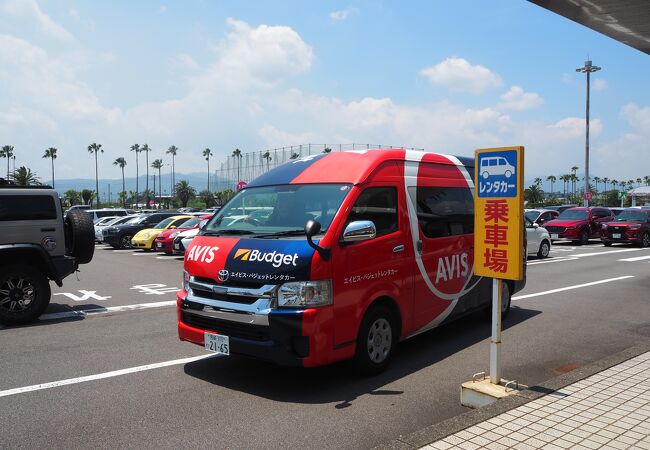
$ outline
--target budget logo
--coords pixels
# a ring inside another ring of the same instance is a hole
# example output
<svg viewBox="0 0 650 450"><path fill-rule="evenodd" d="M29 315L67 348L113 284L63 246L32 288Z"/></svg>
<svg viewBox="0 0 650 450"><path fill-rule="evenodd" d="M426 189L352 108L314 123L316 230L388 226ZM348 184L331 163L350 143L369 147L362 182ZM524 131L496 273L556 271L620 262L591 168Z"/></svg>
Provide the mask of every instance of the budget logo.
<svg viewBox="0 0 650 450"><path fill-rule="evenodd" d="M288 265L297 266L298 253L290 254L285 254L277 251L269 252L262 252L258 250L244 249L237 249L233 258L235 260L254 262L262 262L271 263L274 268L278 268L283 265Z"/></svg>
<svg viewBox="0 0 650 450"><path fill-rule="evenodd" d="M251 249L237 249L236 254L235 252L234 259L237 260L248 261L251 253Z"/></svg>

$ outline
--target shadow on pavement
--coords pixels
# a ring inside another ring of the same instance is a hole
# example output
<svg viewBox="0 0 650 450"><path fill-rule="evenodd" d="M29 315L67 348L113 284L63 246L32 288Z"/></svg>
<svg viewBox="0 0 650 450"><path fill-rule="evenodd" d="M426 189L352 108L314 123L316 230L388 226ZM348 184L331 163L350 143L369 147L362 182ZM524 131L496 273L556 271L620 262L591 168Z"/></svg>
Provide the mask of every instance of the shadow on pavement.
<svg viewBox="0 0 650 450"><path fill-rule="evenodd" d="M186 364L184 370L186 374L216 385L277 401L309 404L338 402L336 408L341 409L351 406L353 401L363 395L401 395L402 391L381 389L386 385L436 363L489 337L490 333L490 323L484 319L484 312L479 312L460 320L405 341L398 346L393 362L385 372L373 377L363 378L356 374L349 363L344 362L318 368L308 369L277 366L267 362L239 357L210 358ZM510 315L503 323L504 330L517 325L541 313L540 311L520 308L513 306Z"/></svg>

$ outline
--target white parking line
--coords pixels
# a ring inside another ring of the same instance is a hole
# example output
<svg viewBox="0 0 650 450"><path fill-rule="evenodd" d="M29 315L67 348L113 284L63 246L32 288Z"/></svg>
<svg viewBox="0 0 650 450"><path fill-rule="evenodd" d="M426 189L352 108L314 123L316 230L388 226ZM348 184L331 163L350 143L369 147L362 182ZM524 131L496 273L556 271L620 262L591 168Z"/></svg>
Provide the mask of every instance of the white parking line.
<svg viewBox="0 0 650 450"><path fill-rule="evenodd" d="M52 320L86 316L116 312L140 310L172 306L176 305L176 300L166 301L137 304L108 307L99 307L84 309L78 309L78 310L44 314L39 317L39 320Z"/></svg>
<svg viewBox="0 0 650 450"><path fill-rule="evenodd" d="M124 369L101 373L93 375L79 377L17 388L0 391L0 397L15 395L30 392L58 387L119 376L139 372L177 365L189 363L207 358L219 356L215 354L206 354L198 356L156 363Z"/></svg>
<svg viewBox="0 0 650 450"><path fill-rule="evenodd" d="M586 257L602 255L613 254L617 253L632 252L644 250L645 249L639 248L631 248L633 249L629 249L613 250L600 252L581 254L571 255L579 258Z"/></svg>
<svg viewBox="0 0 650 450"><path fill-rule="evenodd" d="M623 259L620 259L617 261L633 262L639 261L646 260L650 259L650 256L644 256L640 257L636 257Z"/></svg>
<svg viewBox="0 0 650 450"><path fill-rule="evenodd" d="M579 259L576 257L554 257L556 258L552 258L544 260L531 262L527 264L529 266L543 264L555 263L560 262L571 261Z"/></svg>
<svg viewBox="0 0 650 450"><path fill-rule="evenodd" d="M645 249L639 248L634 248L632 249L625 249L604 251L600 252L596 252L580 254L564 255L542 261L538 260L528 263L529 266L541 264L546 264L551 263L568 261L575 260L581 258L612 254L619 253L640 251Z"/></svg>
<svg viewBox="0 0 650 450"><path fill-rule="evenodd" d="M631 275L614 278L606 279L593 282L570 286L565 287L537 293L523 295L517 296L513 296L511 300L517 300L530 298L540 296L552 294L560 292L582 288L621 280L632 278L635 276L632 275Z"/></svg>

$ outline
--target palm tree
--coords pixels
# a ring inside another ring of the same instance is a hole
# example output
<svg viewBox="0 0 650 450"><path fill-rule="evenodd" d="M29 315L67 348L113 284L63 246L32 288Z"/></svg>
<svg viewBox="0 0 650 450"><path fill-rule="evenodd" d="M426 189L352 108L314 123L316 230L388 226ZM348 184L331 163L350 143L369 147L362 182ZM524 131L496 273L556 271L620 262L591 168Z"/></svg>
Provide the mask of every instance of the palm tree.
<svg viewBox="0 0 650 450"><path fill-rule="evenodd" d="M646 184L646 186L650 186L650 176L644 176L643 179Z"/></svg>
<svg viewBox="0 0 650 450"><path fill-rule="evenodd" d="M80 193L73 189L69 189L71 190L67 190L64 194L64 199L68 202L69 206L72 206L78 204L80 200Z"/></svg>
<svg viewBox="0 0 650 450"><path fill-rule="evenodd" d="M560 176L560 179L563 183L563 194L566 199L567 191L567 186L569 174L565 174Z"/></svg>
<svg viewBox="0 0 650 450"><path fill-rule="evenodd" d="M261 155L262 159L266 159L267 171L269 170L269 162L272 158L270 153L271 152L267 151L265 153Z"/></svg>
<svg viewBox="0 0 650 450"><path fill-rule="evenodd" d="M536 183L528 187L524 192L524 196L526 200L532 204L538 204L542 202L544 195L544 191L540 188L539 184Z"/></svg>
<svg viewBox="0 0 650 450"><path fill-rule="evenodd" d="M95 155L96 175L96 198L97 200L96 205L98 209L100 206L100 201L98 185L98 166L97 155L100 151L102 153L104 152L102 148L101 144L92 143L92 144L88 146L88 152Z"/></svg>
<svg viewBox="0 0 650 450"><path fill-rule="evenodd" d="M237 147L232 153L232 157L237 159L237 180L236 184L237 184L241 181L240 178L240 163L242 156L242 152Z"/></svg>
<svg viewBox="0 0 650 450"><path fill-rule="evenodd" d="M333 150L331 148L327 147L325 147L322 152L323 153L329 153Z"/></svg>
<svg viewBox="0 0 650 450"><path fill-rule="evenodd" d="M210 157L214 155L212 153L209 148L205 148L202 153L203 156L207 162L207 177L208 175L207 187L208 193L210 190Z"/></svg>
<svg viewBox="0 0 650 450"><path fill-rule="evenodd" d="M0 157L4 157L7 158L7 179L11 178L10 177L10 169L9 171L10 158L14 157L15 159L14 152L14 147L10 145L4 145L0 151Z"/></svg>
<svg viewBox="0 0 650 450"><path fill-rule="evenodd" d="M555 191L553 191L553 186L556 181L557 181L557 177L552 175L549 176L545 179L550 182L551 190L550 188L551 194Z"/></svg>
<svg viewBox="0 0 650 450"><path fill-rule="evenodd" d="M175 186L175 157L177 153L178 149L176 146L172 145L173 146L170 146L166 152L167 154L171 154L172 158L172 186ZM172 192L169 194L173 197L174 193Z"/></svg>
<svg viewBox="0 0 650 450"><path fill-rule="evenodd" d="M616 188L619 184L619 183L616 179L612 179L611 182L611 183L615 190Z"/></svg>
<svg viewBox="0 0 650 450"><path fill-rule="evenodd" d="M21 166L11 174L11 177L16 184L23 186L40 185L39 177L35 176L37 175L29 169L24 166Z"/></svg>
<svg viewBox="0 0 650 450"><path fill-rule="evenodd" d="M158 170L158 178L159 190L158 195L159 199L162 196L161 191L162 193L161 185L162 187L161 180L161 169L163 165L163 163L162 159L157 159L152 162L152 163L151 167ZM155 188L154 190L154 197L155 195Z"/></svg>
<svg viewBox="0 0 650 450"><path fill-rule="evenodd" d="M598 190L598 183L602 181L603 180L599 177L597 176L593 178L595 184L596 190L597 192Z"/></svg>
<svg viewBox="0 0 650 450"><path fill-rule="evenodd" d="M51 158L52 174L52 188L54 188L54 178L55 180L54 171L54 161L57 157L57 149L53 147L51 147L47 149L46 148L43 158Z"/></svg>
<svg viewBox="0 0 650 450"><path fill-rule="evenodd" d="M123 203L123 207L126 207L125 202L126 197L125 184L124 168L127 164L127 163L124 157L118 157L113 163L113 164L118 166L121 168L122 174L123 186L122 193Z"/></svg>
<svg viewBox="0 0 650 450"><path fill-rule="evenodd" d="M148 154L151 150L148 145L148 144L145 143L141 148L140 152L145 152L146 160L145 165L146 163L146 180L145 203L145 207L149 205L149 180L148 175L149 177L148 171L149 167L148 158Z"/></svg>
<svg viewBox="0 0 650 450"><path fill-rule="evenodd" d="M83 189L81 192L81 196L85 205L89 205L92 200L94 196L94 192L88 189Z"/></svg>
<svg viewBox="0 0 650 450"><path fill-rule="evenodd" d="M182 180L174 187L175 194L181 203L182 207L186 207L189 201L196 196L196 192L194 188L190 186L186 180Z"/></svg>
<svg viewBox="0 0 650 450"><path fill-rule="evenodd" d="M542 178L537 177L537 178L534 179L534 184L538 186L540 186L541 185L543 181Z"/></svg>
<svg viewBox="0 0 650 450"><path fill-rule="evenodd" d="M604 184L604 188L603 192L606 192L607 190L607 185L610 181L611 180L607 177L604 177L602 180Z"/></svg>
<svg viewBox="0 0 650 450"><path fill-rule="evenodd" d="M135 201L136 205L138 204L139 186L139 171L138 154L141 152L139 144L135 144L130 147L130 150L135 152L136 158L136 190Z"/></svg>

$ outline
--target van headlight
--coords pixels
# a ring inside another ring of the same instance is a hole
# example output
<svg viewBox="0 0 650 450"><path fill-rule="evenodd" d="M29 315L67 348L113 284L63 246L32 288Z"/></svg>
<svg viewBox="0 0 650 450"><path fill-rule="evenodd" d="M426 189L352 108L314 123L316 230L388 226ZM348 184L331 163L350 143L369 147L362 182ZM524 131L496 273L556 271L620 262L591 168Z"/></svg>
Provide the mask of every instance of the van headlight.
<svg viewBox="0 0 650 450"><path fill-rule="evenodd" d="M291 282L282 284L279 288L277 294L277 306L289 308L304 308L326 306L332 304L332 287L331 280L326 280Z"/></svg>
<svg viewBox="0 0 650 450"><path fill-rule="evenodd" d="M183 273L182 282L182 286L183 290L189 293L190 291L190 284L189 286L190 278L190 274L186 271L184 269Z"/></svg>

